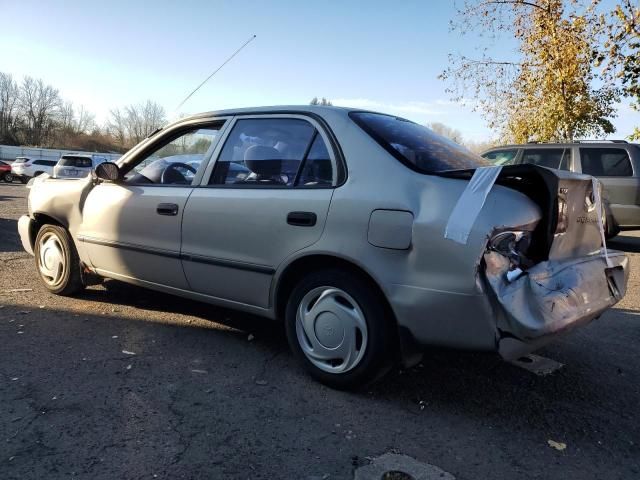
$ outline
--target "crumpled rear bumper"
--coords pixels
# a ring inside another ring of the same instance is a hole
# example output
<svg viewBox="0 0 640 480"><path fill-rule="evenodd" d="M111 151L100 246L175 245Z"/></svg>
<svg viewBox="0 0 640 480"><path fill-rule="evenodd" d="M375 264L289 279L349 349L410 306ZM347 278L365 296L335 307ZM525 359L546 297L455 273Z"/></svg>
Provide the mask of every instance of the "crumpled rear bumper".
<svg viewBox="0 0 640 480"><path fill-rule="evenodd" d="M499 348L501 355L507 359L517 358L544 345L554 337L597 318L608 308L616 304L626 293L629 270L629 259L621 252L609 252L609 258L612 266L608 267L606 259L600 255L542 262L529 269L527 273L510 282L505 278L510 264L506 258L495 252L485 253L486 277L503 314L497 321L500 333Z"/></svg>

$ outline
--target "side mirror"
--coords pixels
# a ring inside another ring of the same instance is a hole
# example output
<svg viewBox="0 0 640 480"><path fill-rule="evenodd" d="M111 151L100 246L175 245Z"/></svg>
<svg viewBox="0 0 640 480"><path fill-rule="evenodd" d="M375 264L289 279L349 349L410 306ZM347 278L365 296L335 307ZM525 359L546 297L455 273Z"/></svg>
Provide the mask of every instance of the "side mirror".
<svg viewBox="0 0 640 480"><path fill-rule="evenodd" d="M117 164L112 162L103 162L96 166L94 172L97 179L114 182L120 179L120 172L119 168Z"/></svg>

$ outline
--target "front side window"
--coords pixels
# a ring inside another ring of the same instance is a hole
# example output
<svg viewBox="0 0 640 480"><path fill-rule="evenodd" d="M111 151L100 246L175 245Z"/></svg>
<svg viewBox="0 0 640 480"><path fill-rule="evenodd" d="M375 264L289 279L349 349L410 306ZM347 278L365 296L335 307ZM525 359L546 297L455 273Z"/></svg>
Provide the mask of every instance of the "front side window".
<svg viewBox="0 0 640 480"><path fill-rule="evenodd" d="M582 172L594 176L612 176L616 177L633 176L633 171L627 151L625 149L613 148L580 148L580 155L582 168Z"/></svg>
<svg viewBox="0 0 640 480"><path fill-rule="evenodd" d="M498 166L503 165L509 165L513 164L518 151L517 149L510 149L506 150L500 150L483 153L482 157L490 161L494 165Z"/></svg>
<svg viewBox="0 0 640 480"><path fill-rule="evenodd" d="M125 176L125 183L132 184L178 185L191 185L198 170L203 166L203 161L211 153L222 124L203 127L195 127L164 140L149 153L143 155L134 166L124 170Z"/></svg>
<svg viewBox="0 0 640 480"><path fill-rule="evenodd" d="M325 144L315 127L305 120L292 118L255 118L237 120L227 139L218 159L209 183L211 185L260 186L278 186L282 187L305 186L331 186L333 177L331 160Z"/></svg>
<svg viewBox="0 0 640 480"><path fill-rule="evenodd" d="M531 164L554 169L567 169L569 151L562 148L539 148L537 149L525 149L523 153L522 163Z"/></svg>
<svg viewBox="0 0 640 480"><path fill-rule="evenodd" d="M437 173L451 170L470 169L492 165L490 162L449 139L439 135L426 127L401 118L383 114L364 112L351 112L349 115L355 122L359 126L393 156L411 168L422 173Z"/></svg>

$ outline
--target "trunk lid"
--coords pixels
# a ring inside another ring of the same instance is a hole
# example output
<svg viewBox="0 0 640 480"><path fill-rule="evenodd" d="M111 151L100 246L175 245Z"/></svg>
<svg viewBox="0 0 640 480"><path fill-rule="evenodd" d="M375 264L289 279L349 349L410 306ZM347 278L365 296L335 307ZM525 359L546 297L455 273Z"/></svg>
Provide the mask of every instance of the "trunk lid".
<svg viewBox="0 0 640 480"><path fill-rule="evenodd" d="M598 252L603 245L595 205L595 196L593 190L593 181L591 176L540 167L535 165L523 164L503 167L495 183L514 189L528 196L541 208L542 217L534 232L528 256L535 263L552 259L562 259L579 257ZM438 175L449 177L470 179L475 170L444 171Z"/></svg>

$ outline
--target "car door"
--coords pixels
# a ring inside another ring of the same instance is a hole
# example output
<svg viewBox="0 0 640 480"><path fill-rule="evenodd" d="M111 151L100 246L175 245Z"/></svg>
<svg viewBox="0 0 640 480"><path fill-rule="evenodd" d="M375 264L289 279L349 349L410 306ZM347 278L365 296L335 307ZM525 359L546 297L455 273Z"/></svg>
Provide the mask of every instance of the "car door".
<svg viewBox="0 0 640 480"><path fill-rule="evenodd" d="M189 125L171 129L132 157L124 158L120 168L125 178L115 183L102 182L90 191L84 204L83 219L78 236L89 255L92 265L103 275L118 278L135 279L181 289L189 289L180 261L181 225L185 205L193 189L193 183L202 172L214 148L225 120L212 123ZM191 166L181 162L186 155L192 162Z"/></svg>
<svg viewBox="0 0 640 480"><path fill-rule="evenodd" d="M299 115L261 115L237 117L218 147L216 162L210 164L203 178L202 187L194 190L187 203L183 219L182 242L182 263L190 286L194 291L230 301L267 308L272 277L276 269L287 257L317 241L322 233L334 187L339 179L336 157L321 126L311 118Z"/></svg>
<svg viewBox="0 0 640 480"><path fill-rule="evenodd" d="M601 181L610 205L611 211L615 219L620 226L640 226L640 201L639 194L640 188L638 176L634 176L632 164L627 149L619 147L579 147L581 172L596 177Z"/></svg>

